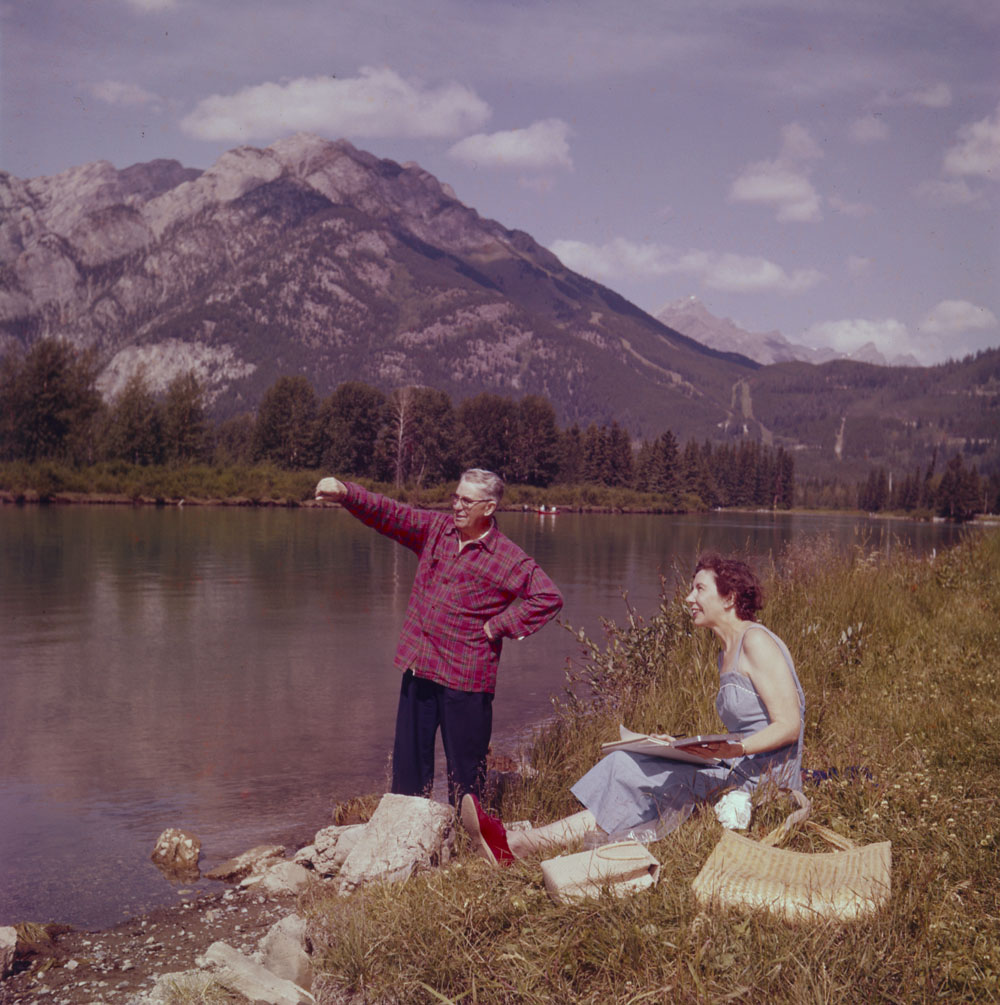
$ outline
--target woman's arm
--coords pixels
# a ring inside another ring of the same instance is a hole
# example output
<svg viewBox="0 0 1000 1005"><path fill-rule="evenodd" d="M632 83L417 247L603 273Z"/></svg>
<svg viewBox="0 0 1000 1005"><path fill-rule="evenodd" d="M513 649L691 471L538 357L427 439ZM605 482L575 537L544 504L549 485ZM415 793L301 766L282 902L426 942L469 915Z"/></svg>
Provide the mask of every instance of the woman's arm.
<svg viewBox="0 0 1000 1005"><path fill-rule="evenodd" d="M743 739L745 753L752 754L773 750L797 741L801 725L799 699L792 675L778 645L766 631L749 628L744 636L742 654L742 669L749 676L765 706L770 722L765 728Z"/></svg>

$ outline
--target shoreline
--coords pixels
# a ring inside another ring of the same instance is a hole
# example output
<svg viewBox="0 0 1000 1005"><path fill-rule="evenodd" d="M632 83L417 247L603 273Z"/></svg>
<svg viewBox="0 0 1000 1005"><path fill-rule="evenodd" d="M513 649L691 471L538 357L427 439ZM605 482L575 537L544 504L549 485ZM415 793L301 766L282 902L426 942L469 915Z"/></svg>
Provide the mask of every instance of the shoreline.
<svg viewBox="0 0 1000 1005"><path fill-rule="evenodd" d="M208 498L191 497L135 496L124 493L88 493L58 492L43 494L33 490L15 491L0 488L0 508L8 505L16 507L62 505L174 508L240 508L337 509L340 505L311 499L297 500L284 497L254 498L243 496ZM541 517L565 514L685 516L718 512L732 514L782 515L851 516L874 520L904 520L916 523L948 523L948 518L895 512L871 512L860 510L809 509L798 507L779 509L752 507L735 507L699 510L674 510L653 506L580 505L556 502L557 513L540 513L535 506L527 504L500 506L499 513L530 513ZM993 527L1000 526L1000 514L978 514L974 519L955 525ZM416 502L423 509L449 510L448 503Z"/></svg>

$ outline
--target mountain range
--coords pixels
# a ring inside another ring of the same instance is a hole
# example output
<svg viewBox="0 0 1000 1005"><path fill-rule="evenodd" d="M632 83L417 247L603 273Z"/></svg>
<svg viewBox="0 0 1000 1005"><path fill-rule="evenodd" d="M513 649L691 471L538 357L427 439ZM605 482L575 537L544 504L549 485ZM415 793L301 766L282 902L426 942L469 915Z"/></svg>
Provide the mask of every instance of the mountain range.
<svg viewBox="0 0 1000 1005"><path fill-rule="evenodd" d="M345 380L362 380L386 390L410 383L438 388L457 401L485 390L509 396L539 393L552 401L562 425L618 422L635 437L652 437L670 428L680 440L749 435L796 450L803 470L823 471L830 463L908 462L929 456L935 447L977 443L986 461L997 456L1000 350L944 367L881 367L855 361L800 361L801 351L777 333L752 337L687 300L652 317L607 287L571 271L529 235L483 217L419 165L380 159L347 143L301 133L264 148L234 148L204 172L164 160L117 169L108 162L89 163L48 178L21 179L0 172L0 353L56 335L97 352L101 389L109 398L140 368L155 390L189 369L199 375L216 419L252 410L279 375L305 374L321 397ZM869 434L873 415L879 436Z"/></svg>
<svg viewBox="0 0 1000 1005"><path fill-rule="evenodd" d="M887 357L870 341L851 353L843 353L828 347L813 347L790 342L778 331L763 333L750 332L737 326L730 318L721 319L712 314L696 296L689 296L665 304L653 315L659 320L706 346L725 352L736 352L763 364L798 361L820 364L836 359L843 359L883 366L921 366L920 362L911 354L897 354Z"/></svg>

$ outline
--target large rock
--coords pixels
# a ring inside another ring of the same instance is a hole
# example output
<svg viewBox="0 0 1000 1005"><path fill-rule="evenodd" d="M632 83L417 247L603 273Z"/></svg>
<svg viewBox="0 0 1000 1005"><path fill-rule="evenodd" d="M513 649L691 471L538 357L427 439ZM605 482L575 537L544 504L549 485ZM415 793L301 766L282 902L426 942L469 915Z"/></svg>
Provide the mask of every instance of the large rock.
<svg viewBox="0 0 1000 1005"><path fill-rule="evenodd" d="M211 971L218 982L228 989L244 996L252 1002L265 1002L271 1005L304 1005L316 1001L310 993L293 982L275 975L263 965L251 959L225 943L215 942L197 962Z"/></svg>
<svg viewBox="0 0 1000 1005"><path fill-rule="evenodd" d="M313 869L322 876L334 876L339 871L347 857L363 834L366 824L335 825L323 829L316 833L313 844L300 849L294 856L294 860Z"/></svg>
<svg viewBox="0 0 1000 1005"><path fill-rule="evenodd" d="M17 942L17 933L15 927L0 927L0 980L10 973L13 967Z"/></svg>
<svg viewBox="0 0 1000 1005"><path fill-rule="evenodd" d="M307 936L307 922L302 916L292 914L275 923L260 941L258 954L259 962L276 976L288 980L305 989L310 988L312 983L312 968L310 958L311 944Z"/></svg>
<svg viewBox="0 0 1000 1005"><path fill-rule="evenodd" d="M237 883L249 876L261 874L284 858L286 849L281 845L259 845L215 867L204 874L206 878Z"/></svg>
<svg viewBox="0 0 1000 1005"><path fill-rule="evenodd" d="M185 880L195 879L200 875L198 864L201 846L201 842L198 837L175 828L168 828L162 832L151 855L152 862L168 877Z"/></svg>
<svg viewBox="0 0 1000 1005"><path fill-rule="evenodd" d="M306 888L310 881L312 874L309 870L299 863L290 861L284 861L272 866L261 876L257 882L256 888L265 894L297 894ZM253 882L248 880L243 883Z"/></svg>
<svg viewBox="0 0 1000 1005"><path fill-rule="evenodd" d="M339 878L339 891L344 895L371 881L403 881L417 871L445 864L450 858L455 836L455 814L451 807L419 797L385 794L360 837L341 867Z"/></svg>

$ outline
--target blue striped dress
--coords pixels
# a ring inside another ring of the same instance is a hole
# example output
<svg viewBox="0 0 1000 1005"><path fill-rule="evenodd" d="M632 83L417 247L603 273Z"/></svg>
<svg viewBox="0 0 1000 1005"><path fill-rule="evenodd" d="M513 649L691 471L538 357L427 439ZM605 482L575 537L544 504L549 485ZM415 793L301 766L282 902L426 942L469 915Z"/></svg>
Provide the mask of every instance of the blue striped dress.
<svg viewBox="0 0 1000 1005"><path fill-rule="evenodd" d="M617 750L604 758L571 787L572 793L593 815L610 840L632 837L644 841L657 840L677 828L690 814L698 801L709 801L729 788L741 788L751 792L763 783L785 789L800 789L805 700L789 651L781 639L764 626L755 624L740 637L732 671L721 673L722 654L719 658L720 684L715 707L728 732L747 737L770 723L765 706L749 677L740 668L744 640L748 631L761 629L776 641L791 673L798 694L800 711L800 729L797 741L772 751L735 758L718 765L697 765Z"/></svg>

